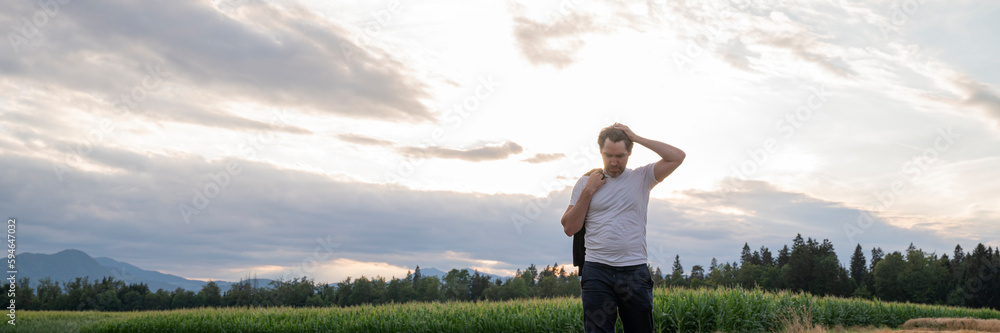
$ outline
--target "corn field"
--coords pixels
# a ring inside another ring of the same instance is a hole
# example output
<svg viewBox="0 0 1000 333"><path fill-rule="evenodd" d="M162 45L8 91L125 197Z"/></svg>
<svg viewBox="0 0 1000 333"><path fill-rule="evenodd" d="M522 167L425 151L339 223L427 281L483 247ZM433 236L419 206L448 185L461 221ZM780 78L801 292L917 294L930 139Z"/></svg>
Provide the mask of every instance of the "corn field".
<svg viewBox="0 0 1000 333"><path fill-rule="evenodd" d="M968 317L981 319L1000 318L1000 312L988 309L974 309L906 303L897 303L830 297L818 297L806 294L786 292L765 292L760 290L726 289L705 290L669 289L655 293L654 309L658 329L665 332L769 332L780 331L785 323L796 321L831 327L837 326L852 327L858 326L897 327L912 318Z"/></svg>
<svg viewBox="0 0 1000 333"><path fill-rule="evenodd" d="M579 298L554 298L495 302L408 303L337 308L212 308L122 313L88 312L19 312L18 325L22 331L137 332L471 332L583 332L582 307ZM857 326L898 327L910 318L945 317L1000 318L999 311L835 298L822 298L804 294L737 289L656 289L654 309L658 330L665 332L779 332L785 323L803 319L817 325L850 327ZM5 324L1 331L14 331L14 327Z"/></svg>

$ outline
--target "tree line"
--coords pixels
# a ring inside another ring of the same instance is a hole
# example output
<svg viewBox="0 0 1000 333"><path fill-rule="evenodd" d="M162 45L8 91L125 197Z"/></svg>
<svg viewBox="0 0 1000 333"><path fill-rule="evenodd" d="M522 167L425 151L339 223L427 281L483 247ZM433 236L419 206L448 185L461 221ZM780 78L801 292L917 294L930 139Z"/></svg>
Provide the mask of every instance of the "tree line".
<svg viewBox="0 0 1000 333"><path fill-rule="evenodd" d="M790 246L786 245L775 254L765 247L753 250L745 243L739 261L719 264L714 257L707 269L695 264L687 275L677 255L669 273L664 274L659 267L649 267L654 284L658 287L712 288L735 287L799 291L813 294L932 304L1000 308L1000 250L979 244L970 252L965 252L959 244L951 256L925 252L911 245L903 252L886 253L880 248L871 248L869 260L860 244L856 246L848 267L842 266L829 240L819 241L797 235ZM306 277L276 280L261 286L251 279L242 280L224 291L214 282L209 282L198 292L181 289L152 291L144 284L130 284L108 277L92 281L85 277L62 283L43 278L34 289L28 287L27 279L18 280L16 300L19 309L36 310L88 310L111 311L160 310L206 307L258 307L281 306L306 307L345 306L423 301L474 301L579 296L581 281L575 270L568 272L557 263L539 270L534 264L510 277L502 279L464 270L452 269L443 278L422 275L419 266L403 278L366 277L348 278L334 285L318 283Z"/></svg>
<svg viewBox="0 0 1000 333"><path fill-rule="evenodd" d="M197 292L178 288L172 291L161 289L153 292L144 283L128 284L111 276L91 281L87 276L60 284L48 278L40 279L34 289L28 287L28 279L24 278L17 282L16 303L19 309L33 310L120 311L163 310L208 307L261 307L282 306L305 307L346 306L366 304L400 303L414 301L470 301L524 299L534 297L580 296L580 279L576 273L569 274L558 265L545 267L541 271L533 264L523 271L518 270L515 278L495 279L475 271L452 269L443 278L422 275L419 266L402 278L386 279L382 277L353 279L349 277L334 285L319 283L306 277L274 280L264 285L257 285L256 280L245 279L231 285L229 290L223 292L216 282L210 281ZM9 282L4 288L9 290Z"/></svg>
<svg viewBox="0 0 1000 333"><path fill-rule="evenodd" d="M957 244L951 257L947 254L928 253L910 244L906 251L887 253L879 247L870 249L870 261L861 245L857 244L847 267L842 265L836 255L833 244L827 240L819 241L797 235L790 248L786 245L775 254L765 247L751 251L749 244L744 244L739 262L720 264L713 258L707 274L700 265L693 266L690 275L685 275L679 257L675 257L672 274L656 282L662 286L715 287L719 286L799 291L823 296L856 297L886 301L905 302L1000 309L1000 248L985 247L981 242L969 253Z"/></svg>

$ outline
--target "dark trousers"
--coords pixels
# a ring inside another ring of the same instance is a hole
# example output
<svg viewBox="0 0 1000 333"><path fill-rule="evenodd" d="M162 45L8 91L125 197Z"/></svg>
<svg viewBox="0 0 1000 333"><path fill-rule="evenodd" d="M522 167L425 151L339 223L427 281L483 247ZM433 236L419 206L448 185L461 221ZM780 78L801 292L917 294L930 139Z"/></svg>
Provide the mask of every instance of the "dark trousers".
<svg viewBox="0 0 1000 333"><path fill-rule="evenodd" d="M586 261L583 265L581 282L585 332L614 332L615 321L620 316L625 332L653 332L654 326L652 312L653 305L652 284L651 276L646 265L642 264L633 266L617 267L599 263Z"/></svg>

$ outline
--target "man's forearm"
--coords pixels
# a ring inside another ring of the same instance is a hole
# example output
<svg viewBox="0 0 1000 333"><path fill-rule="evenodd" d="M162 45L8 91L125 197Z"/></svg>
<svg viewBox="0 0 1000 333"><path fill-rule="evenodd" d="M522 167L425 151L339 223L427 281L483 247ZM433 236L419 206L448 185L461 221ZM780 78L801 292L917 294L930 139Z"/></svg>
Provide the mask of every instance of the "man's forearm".
<svg viewBox="0 0 1000 333"><path fill-rule="evenodd" d="M571 206L564 214L561 220L565 232L567 236L572 236L582 229L585 222L585 218L592 198L592 194L590 194L585 191L578 199L575 205Z"/></svg>
<svg viewBox="0 0 1000 333"><path fill-rule="evenodd" d="M685 153L681 150L673 146L666 143L637 136L637 137L633 142L637 143L651 150L660 156L664 161L671 162L676 162L683 161L685 157Z"/></svg>

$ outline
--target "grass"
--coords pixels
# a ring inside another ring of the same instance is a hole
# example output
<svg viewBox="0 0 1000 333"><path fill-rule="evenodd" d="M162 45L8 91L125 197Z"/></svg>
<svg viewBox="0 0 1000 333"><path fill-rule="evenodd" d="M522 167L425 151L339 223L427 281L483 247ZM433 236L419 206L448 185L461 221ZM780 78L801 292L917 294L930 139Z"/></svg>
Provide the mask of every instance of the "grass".
<svg viewBox="0 0 1000 333"><path fill-rule="evenodd" d="M490 302L407 303L343 308L214 308L118 313L86 312L18 312L18 331L43 332L273 332L583 332L582 307L579 298L555 298ZM884 303L865 300L817 297L806 294L737 289L696 290L680 289L659 289L655 290L654 315L659 330L670 332L861 332L904 326L908 319L940 317L994 319L1000 318L999 311L898 303ZM0 332L15 331L13 326L4 325Z"/></svg>
<svg viewBox="0 0 1000 333"><path fill-rule="evenodd" d="M967 318L920 318L909 320L902 325L902 328L912 330L925 329L954 331L961 330L966 330L986 332L1000 332L1000 320L994 319L987 320Z"/></svg>

